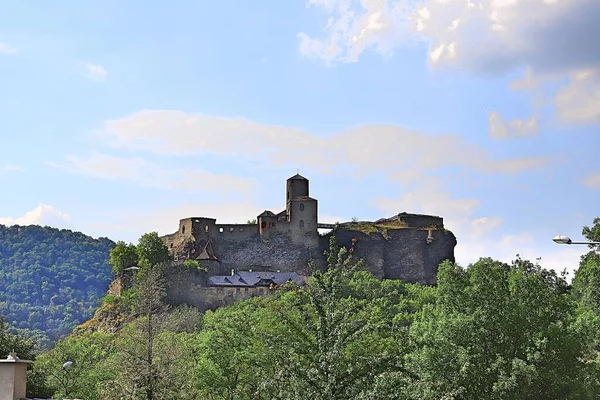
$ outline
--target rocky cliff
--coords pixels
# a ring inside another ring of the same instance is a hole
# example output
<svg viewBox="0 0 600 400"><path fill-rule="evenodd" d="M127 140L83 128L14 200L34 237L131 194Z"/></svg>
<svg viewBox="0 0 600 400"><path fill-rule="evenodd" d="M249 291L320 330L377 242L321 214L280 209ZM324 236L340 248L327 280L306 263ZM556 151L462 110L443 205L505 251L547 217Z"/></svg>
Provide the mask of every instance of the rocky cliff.
<svg viewBox="0 0 600 400"><path fill-rule="evenodd" d="M339 228L322 238L322 247L325 248L331 235L335 235L337 246L344 246L352 250L355 257L364 260L365 269L382 279L400 279L406 282L428 284L435 284L438 265L445 260L454 261L454 248L457 242L452 232L444 229L431 229L391 228L372 229L377 227L373 225L366 230L358 227Z"/></svg>

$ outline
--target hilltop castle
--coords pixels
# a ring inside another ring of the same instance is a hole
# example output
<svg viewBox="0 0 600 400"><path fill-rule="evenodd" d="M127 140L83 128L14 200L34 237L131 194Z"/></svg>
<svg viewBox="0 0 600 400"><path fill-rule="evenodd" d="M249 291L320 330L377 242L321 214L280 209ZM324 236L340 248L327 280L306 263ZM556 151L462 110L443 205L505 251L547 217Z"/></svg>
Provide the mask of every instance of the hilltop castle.
<svg viewBox="0 0 600 400"><path fill-rule="evenodd" d="M257 216L256 224L217 224L216 219L203 217L191 217L180 220L178 232L164 237L165 242L174 255L176 260L181 257L185 259L190 258L203 261L222 261L215 251L215 242L242 243L249 240L255 239L267 240L282 234L295 246L300 246L309 250L315 250L319 248L319 236L317 228L322 227L332 227L327 225L318 226L318 201L309 196L309 180L298 174L286 180L286 209L276 214L267 210Z"/></svg>
<svg viewBox="0 0 600 400"><path fill-rule="evenodd" d="M230 287L234 294L240 294L241 286L248 293L248 286L233 284L240 281L238 271L254 272L254 282L265 281L258 276L274 275L305 276L309 274L308 261L313 260L317 266L326 266L324 252L328 249L330 238L334 234L337 245L346 247L358 258L364 259L364 267L379 278L398 279L426 284L434 284L439 263L447 259L454 261L455 236L443 227L443 218L435 216L401 213L393 217L380 219L376 221L356 221L333 224L324 224L318 222L318 200L309 196L309 180L298 174L286 180L286 209L277 213L267 210L257 216L256 223L238 224L217 224L215 218L191 217L180 220L178 232L162 237L175 261L181 262L187 259L197 260L208 272L182 277L177 280L177 290L172 290L170 295L174 301L197 305L201 308L211 308L215 303L222 302L222 297L217 294L224 286ZM317 229L332 229L329 233L321 235Z"/></svg>

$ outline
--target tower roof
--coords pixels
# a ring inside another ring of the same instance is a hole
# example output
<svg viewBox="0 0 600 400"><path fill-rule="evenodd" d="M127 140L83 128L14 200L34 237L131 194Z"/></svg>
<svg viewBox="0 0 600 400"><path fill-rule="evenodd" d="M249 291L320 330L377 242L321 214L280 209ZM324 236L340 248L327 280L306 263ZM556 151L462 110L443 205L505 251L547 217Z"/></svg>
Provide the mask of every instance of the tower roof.
<svg viewBox="0 0 600 400"><path fill-rule="evenodd" d="M308 181L308 179L304 177L297 173L297 174L287 179L289 180L287 181L292 180L304 180Z"/></svg>

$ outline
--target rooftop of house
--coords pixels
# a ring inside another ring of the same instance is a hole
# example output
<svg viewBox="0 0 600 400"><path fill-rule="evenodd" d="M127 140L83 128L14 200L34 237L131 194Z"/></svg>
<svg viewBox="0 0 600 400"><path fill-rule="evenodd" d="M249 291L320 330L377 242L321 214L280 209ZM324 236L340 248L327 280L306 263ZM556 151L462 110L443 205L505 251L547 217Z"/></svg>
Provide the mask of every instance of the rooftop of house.
<svg viewBox="0 0 600 400"><path fill-rule="evenodd" d="M292 281L299 285L303 284L304 278L296 273L294 272L281 272L259 271L239 271L231 275L220 275L210 276L208 279L208 286L231 287L256 287L261 282L266 282L280 285L289 281Z"/></svg>

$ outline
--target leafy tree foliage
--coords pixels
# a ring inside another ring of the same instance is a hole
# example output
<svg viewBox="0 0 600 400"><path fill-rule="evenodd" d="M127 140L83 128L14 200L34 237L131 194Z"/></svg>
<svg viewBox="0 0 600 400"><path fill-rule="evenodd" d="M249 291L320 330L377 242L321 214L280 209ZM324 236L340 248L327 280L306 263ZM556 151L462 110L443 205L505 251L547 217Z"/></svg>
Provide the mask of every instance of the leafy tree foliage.
<svg viewBox="0 0 600 400"><path fill-rule="evenodd" d="M106 358L111 350L111 335L94 332L87 332L77 336L70 336L56 342L52 351L46 352L37 357L34 364L34 371L44 375L44 387L49 394L55 397L69 398L75 394L78 398L91 399L96 397L97 387L100 382L110 376L109 371L98 369L94 367ZM41 396L41 394L32 389L27 388L31 395ZM64 363L70 360L73 364L68 368L63 368Z"/></svg>
<svg viewBox="0 0 600 400"><path fill-rule="evenodd" d="M304 286L284 285L267 297L254 297L203 315L188 307L166 310L161 268L149 267L135 282L131 299L138 318L113 335L80 334L58 343L56 347L38 358L37 377L42 375L54 394L93 399L162 399L256 400L342 399L370 400L575 399L596 399L600 397L600 298L597 294L598 257L592 252L584 257L571 287L562 276L518 257L510 265L487 257L465 268L447 261L439 267L437 287L407 284L397 280L379 280L365 270L342 248L331 245L326 271L316 270ZM66 380L51 379L62 361L69 358L79 365Z"/></svg>
<svg viewBox="0 0 600 400"><path fill-rule="evenodd" d="M168 261L170 257L169 254L168 249L160 238L157 232L145 233L140 238L137 246L137 250L139 266L144 269L148 269L154 266L162 264Z"/></svg>
<svg viewBox="0 0 600 400"><path fill-rule="evenodd" d="M600 242L600 217L596 217L595 219L594 217L593 223L591 227L585 225L583 229L582 228L582 233L585 238L589 241L594 242Z"/></svg>
<svg viewBox="0 0 600 400"><path fill-rule="evenodd" d="M139 265L138 264L138 254L137 247L132 244L127 244L122 241L118 241L115 246L110 252L110 256L109 261L112 266L112 272L116 275L122 272L127 268Z"/></svg>
<svg viewBox="0 0 600 400"><path fill-rule="evenodd" d="M81 233L47 227L33 226L16 226L7 227L0 224L0 314L4 316L7 324L24 334L32 335L41 346L45 346L91 316L108 287L111 278L108 254L114 243L107 238L94 239Z"/></svg>
<svg viewBox="0 0 600 400"><path fill-rule="evenodd" d="M6 358L8 354L14 352L21 358L31 360L34 356L34 341L30 338L23 337L8 331L5 323L2 317L0 315L0 358Z"/></svg>
<svg viewBox="0 0 600 400"><path fill-rule="evenodd" d="M410 356L412 367L419 378L410 390L423 399L455 398L460 399L580 399L585 398L581 382L586 366L581 360L586 344L586 337L572 327L575 322L574 305L568 293L568 286L564 279L529 262L519 259L509 265L490 259L483 259L465 269L446 262L438 273L438 297L436 303L424 308L411 328L411 336L415 349Z"/></svg>
<svg viewBox="0 0 600 400"><path fill-rule="evenodd" d="M332 248L329 257L329 269L326 273L316 272L305 288L296 288L292 285L267 298L256 298L206 314L200 335L200 356L197 369L197 384L204 399L359 399L377 399L378 390L383 381L393 376L395 385L401 378L410 376L403 363L409 315L415 312L425 295L414 301L407 300L411 292L421 294L417 288L398 281L380 281L370 274L359 270L345 249Z"/></svg>
<svg viewBox="0 0 600 400"><path fill-rule="evenodd" d="M592 250L582 257L579 268L576 272L573 282L574 294L581 302L583 306L588 308L598 315L600 315L600 246L595 246L591 245ZM587 240L593 242L600 242L600 218L595 218L591 227L585 226L581 232Z"/></svg>

